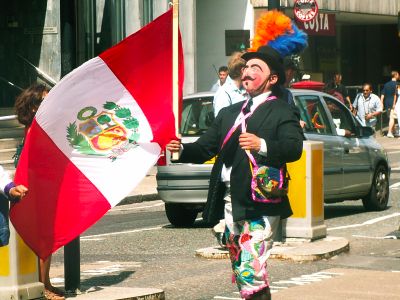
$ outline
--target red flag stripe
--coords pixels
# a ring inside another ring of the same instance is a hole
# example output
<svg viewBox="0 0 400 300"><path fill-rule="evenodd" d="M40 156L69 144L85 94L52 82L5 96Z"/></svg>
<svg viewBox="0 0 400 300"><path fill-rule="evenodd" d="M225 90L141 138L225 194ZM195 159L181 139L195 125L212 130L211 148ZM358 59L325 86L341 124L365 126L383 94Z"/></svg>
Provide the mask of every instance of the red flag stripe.
<svg viewBox="0 0 400 300"><path fill-rule="evenodd" d="M136 100L151 125L154 137L154 142L159 143L163 148L175 135L174 119L172 105L172 9L144 27L138 32L130 36L117 45L103 52L100 56L103 60ZM181 64L179 71L180 78L179 83L181 92L183 81L183 64ZM171 75L166 79L161 79L157 76L161 71ZM179 42L179 53L180 61L183 62L183 51ZM147 39L149 36L156 37L152 40ZM142 51L145 44L146 46L146 51ZM135 44L129 41L135 39ZM167 38L155 38L157 37L169 37ZM126 47L129 42L130 46Z"/></svg>
<svg viewBox="0 0 400 300"><path fill-rule="evenodd" d="M110 209L110 204L90 181L86 177L58 148L38 124L35 120L25 143L30 146L25 149L18 166L22 168L30 162L28 172L17 172L15 180L16 183L36 187L29 190L28 194L21 202L14 205L10 213L10 217L16 230L23 235L24 241L38 253L43 259L73 239L93 224ZM26 218L18 218L20 212ZM28 217L30 226L25 226ZM25 216L28 210L30 216ZM46 153L52 154L46 157ZM57 201L53 200L58 197Z"/></svg>

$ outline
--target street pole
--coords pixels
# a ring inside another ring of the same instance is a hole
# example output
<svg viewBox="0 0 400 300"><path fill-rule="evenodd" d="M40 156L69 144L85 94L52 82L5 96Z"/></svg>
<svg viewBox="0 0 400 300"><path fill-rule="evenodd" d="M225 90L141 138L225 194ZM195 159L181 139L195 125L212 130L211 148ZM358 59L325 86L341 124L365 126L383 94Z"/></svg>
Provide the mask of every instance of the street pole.
<svg viewBox="0 0 400 300"><path fill-rule="evenodd" d="M280 10L280 0L268 0L268 10L274 10L272 9Z"/></svg>
<svg viewBox="0 0 400 300"><path fill-rule="evenodd" d="M65 287L65 291L69 294L73 295L80 294L80 238L79 236L64 246L64 269Z"/></svg>

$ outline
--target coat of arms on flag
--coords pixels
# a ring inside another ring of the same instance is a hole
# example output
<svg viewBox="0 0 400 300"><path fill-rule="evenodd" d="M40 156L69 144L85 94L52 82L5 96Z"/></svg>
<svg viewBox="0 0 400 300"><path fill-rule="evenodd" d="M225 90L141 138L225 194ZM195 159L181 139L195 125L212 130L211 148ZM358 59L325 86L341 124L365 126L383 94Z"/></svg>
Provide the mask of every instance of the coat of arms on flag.
<svg viewBox="0 0 400 300"><path fill-rule="evenodd" d="M138 146L137 142L140 138L139 129L139 120L133 116L131 110L127 107L122 107L114 102L107 102L103 105L103 109L99 114L95 107L91 106L84 107L78 112L77 117L79 124L75 121L67 126L67 139L71 147L83 154L91 155L108 156L112 161L116 160L119 156Z"/></svg>

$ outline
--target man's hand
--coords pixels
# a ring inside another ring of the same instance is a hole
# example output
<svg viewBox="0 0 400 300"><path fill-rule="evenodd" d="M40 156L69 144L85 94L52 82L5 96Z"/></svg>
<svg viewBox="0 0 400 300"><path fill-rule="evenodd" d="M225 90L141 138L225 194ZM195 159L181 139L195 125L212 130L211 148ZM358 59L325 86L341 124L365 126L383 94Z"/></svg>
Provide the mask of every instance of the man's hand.
<svg viewBox="0 0 400 300"><path fill-rule="evenodd" d="M260 138L253 134L249 133L241 133L239 137L239 144L242 149L247 150L254 150L258 152L260 151L261 147L261 143Z"/></svg>
<svg viewBox="0 0 400 300"><path fill-rule="evenodd" d="M181 142L178 140L172 140L166 145L166 149L172 153L179 152L181 148Z"/></svg>
<svg viewBox="0 0 400 300"><path fill-rule="evenodd" d="M368 120L372 119L373 117L374 119L374 114L373 113L369 113L365 115L365 119Z"/></svg>
<svg viewBox="0 0 400 300"><path fill-rule="evenodd" d="M28 192L28 189L23 185L19 185L10 189L9 194L11 199L14 200L19 200L25 196Z"/></svg>

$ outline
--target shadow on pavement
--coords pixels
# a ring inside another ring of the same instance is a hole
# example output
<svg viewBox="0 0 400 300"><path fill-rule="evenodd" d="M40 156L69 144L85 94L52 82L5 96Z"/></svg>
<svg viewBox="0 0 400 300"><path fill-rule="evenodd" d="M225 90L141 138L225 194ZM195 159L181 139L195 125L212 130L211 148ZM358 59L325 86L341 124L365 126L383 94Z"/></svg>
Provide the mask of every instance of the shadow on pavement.
<svg viewBox="0 0 400 300"><path fill-rule="evenodd" d="M336 204L338 205L333 204L325 205L324 208L324 218L327 219L352 215L364 213L366 213L366 211L361 202L362 201L360 201L356 203L360 203L357 205L350 205Z"/></svg>
<svg viewBox="0 0 400 300"><path fill-rule="evenodd" d="M93 276L89 278L83 279L81 282L81 286L88 286L92 287L97 286L110 286L115 285L124 281L133 274L136 273L133 271L123 271L118 274L111 275L111 274L99 276Z"/></svg>

